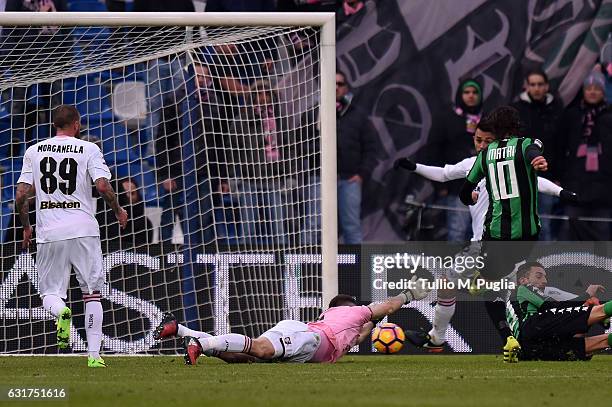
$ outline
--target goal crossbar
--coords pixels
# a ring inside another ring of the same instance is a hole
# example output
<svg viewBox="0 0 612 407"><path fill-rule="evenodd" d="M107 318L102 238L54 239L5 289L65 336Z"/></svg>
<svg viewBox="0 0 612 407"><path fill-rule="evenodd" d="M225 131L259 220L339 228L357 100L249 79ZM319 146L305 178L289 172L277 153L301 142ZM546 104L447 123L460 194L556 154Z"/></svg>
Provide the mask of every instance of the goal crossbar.
<svg viewBox="0 0 612 407"><path fill-rule="evenodd" d="M334 22L334 13L283 13L279 12L263 13L243 12L227 13L211 12L199 13L177 12L161 12L157 13L141 12L58 12L50 13L28 12L5 12L0 14L0 25L25 26L48 25L81 26L231 26L237 27L242 26L323 26Z"/></svg>

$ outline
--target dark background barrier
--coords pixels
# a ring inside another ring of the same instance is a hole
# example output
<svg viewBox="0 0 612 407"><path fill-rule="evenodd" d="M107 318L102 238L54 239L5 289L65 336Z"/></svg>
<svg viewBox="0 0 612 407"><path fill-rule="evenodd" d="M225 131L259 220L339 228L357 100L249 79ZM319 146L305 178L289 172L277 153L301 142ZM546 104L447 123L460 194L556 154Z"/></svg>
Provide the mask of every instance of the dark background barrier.
<svg viewBox="0 0 612 407"><path fill-rule="evenodd" d="M191 327L210 332L221 329L256 336L282 319L298 318L307 321L315 319L319 311L314 294L319 291L320 279L311 277L319 272L319 265L301 266L293 277L300 289L298 294L288 289L287 253L268 252L267 257L248 257L254 254L237 255L229 265L225 256L223 260L201 257L192 265L181 263L182 252L152 244L146 253L115 251L110 251L104 255L104 264L108 272L108 287L103 293L105 349L117 352L175 353L181 343L171 340L157 344L151 337L151 320L160 317L162 311L171 311L182 321L186 320L183 303L190 294L189 285L181 276L186 267L191 267L195 291L197 319L188 323ZM54 320L40 309L42 303L32 282L35 278L35 255L16 253L12 244L1 247L2 261L0 296L0 353L57 353ZM460 295L447 340L454 351L498 354L501 342L480 301ZM588 245L571 253L564 247L566 257L552 257L557 265L550 274L561 288L578 293L588 284L609 276L608 245L600 244L597 250ZM365 299L362 248L358 246L342 246L339 251L339 292ZM429 329L435 303L426 301L412 303L388 319L406 329ZM83 306L76 279L73 274L67 302L73 311L78 334L73 350L84 351ZM225 311L215 300L224 277L229 296ZM368 246L363 248L367 254L392 252L380 246ZM599 266L594 269L607 272L601 275L588 265L577 266L568 263L586 263L590 261ZM599 251L598 255L589 254L576 257L583 250ZM370 353L370 343L361 345L361 352ZM574 290L568 290L563 281L574 282ZM406 346L402 353L414 353L419 351ZM224 263L227 267L227 275L220 272ZM275 264L256 265L273 259ZM576 280L576 272L580 273L584 281ZM217 319L215 315L226 315Z"/></svg>

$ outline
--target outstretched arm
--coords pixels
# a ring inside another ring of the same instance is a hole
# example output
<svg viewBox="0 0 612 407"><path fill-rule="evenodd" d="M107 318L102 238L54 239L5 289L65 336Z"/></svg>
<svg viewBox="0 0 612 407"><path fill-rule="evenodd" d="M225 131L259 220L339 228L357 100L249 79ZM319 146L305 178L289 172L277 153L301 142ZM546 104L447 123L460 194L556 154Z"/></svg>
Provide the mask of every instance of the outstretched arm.
<svg viewBox="0 0 612 407"><path fill-rule="evenodd" d="M394 313L401 308L404 304L409 302L410 300L406 293L402 292L397 296L388 298L388 299L381 303L373 303L368 306L372 312L371 320L378 320Z"/></svg>
<svg viewBox="0 0 612 407"><path fill-rule="evenodd" d="M538 177L538 190L543 193L549 195L556 196L560 197L561 201L566 202L578 202L579 198L577 194L574 192L564 189L551 181L547 179L542 177Z"/></svg>
<svg viewBox="0 0 612 407"><path fill-rule="evenodd" d="M555 196L559 196L561 191L562 191L562 188L551 181L547 179L542 177L538 177L538 190L543 193L549 195Z"/></svg>
<svg viewBox="0 0 612 407"><path fill-rule="evenodd" d="M438 182L445 182L464 178L467 172L472 166L474 158L469 158L455 164L446 164L444 167L432 166L415 163L408 158L400 158L394 162L394 168L402 168L416 173L430 180Z"/></svg>
<svg viewBox="0 0 612 407"><path fill-rule="evenodd" d="M445 168L440 167L430 166L420 164L416 164L416 168L414 172L430 180L440 182L445 182L449 180L445 174Z"/></svg>
<svg viewBox="0 0 612 407"><path fill-rule="evenodd" d="M409 289L402 292L397 296L388 298L387 300L381 303L373 303L368 306L372 312L371 321L376 321L394 313L398 310L405 304L413 300L420 300L426 297L431 290L429 287L428 280L421 278L417 279L417 277L413 276L409 283Z"/></svg>

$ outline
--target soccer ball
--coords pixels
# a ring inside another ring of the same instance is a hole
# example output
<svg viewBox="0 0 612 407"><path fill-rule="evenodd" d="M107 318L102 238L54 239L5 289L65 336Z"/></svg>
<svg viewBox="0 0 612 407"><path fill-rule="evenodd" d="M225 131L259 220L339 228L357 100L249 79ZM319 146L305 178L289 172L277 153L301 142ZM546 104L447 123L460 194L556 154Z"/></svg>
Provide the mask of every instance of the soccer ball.
<svg viewBox="0 0 612 407"><path fill-rule="evenodd" d="M395 353L401 350L403 347L405 339L405 335L403 329L394 323L385 323L376 327L372 332L372 336L371 336L374 347L378 352L388 354Z"/></svg>

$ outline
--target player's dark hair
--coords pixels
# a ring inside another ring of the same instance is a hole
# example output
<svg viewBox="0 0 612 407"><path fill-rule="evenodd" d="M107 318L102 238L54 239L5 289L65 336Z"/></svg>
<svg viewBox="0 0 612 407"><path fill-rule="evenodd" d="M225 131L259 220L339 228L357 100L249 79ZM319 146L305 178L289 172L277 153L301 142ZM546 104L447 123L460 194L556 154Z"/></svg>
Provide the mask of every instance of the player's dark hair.
<svg viewBox="0 0 612 407"><path fill-rule="evenodd" d="M494 128L492 123L488 120L487 121L488 117L484 117L478 122L477 126L477 129L479 129L484 132L490 133L494 133Z"/></svg>
<svg viewBox="0 0 612 407"><path fill-rule="evenodd" d="M492 130L492 133L499 139L507 138L513 136L518 136L521 132L521 122L518 110L510 106L500 106L494 110L483 119Z"/></svg>
<svg viewBox="0 0 612 407"><path fill-rule="evenodd" d="M60 105L54 109L52 114L54 127L58 129L62 129L67 127L75 122L80 120L80 116L78 111L75 106L69 105Z"/></svg>
<svg viewBox="0 0 612 407"><path fill-rule="evenodd" d="M332 299L329 304L329 308L348 305L350 304L354 305L358 305L356 298L352 296L344 294L340 294L338 295L337 295L333 298Z"/></svg>
<svg viewBox="0 0 612 407"><path fill-rule="evenodd" d="M535 68L527 71L525 75L525 81L528 81L529 77L533 75L537 75L542 77L544 80L544 82L548 84L549 80L547 74L540 68Z"/></svg>
<svg viewBox="0 0 612 407"><path fill-rule="evenodd" d="M533 267L538 267L544 269L544 266L540 263L536 261L530 261L521 265L517 270L517 281L521 278L526 277Z"/></svg>

